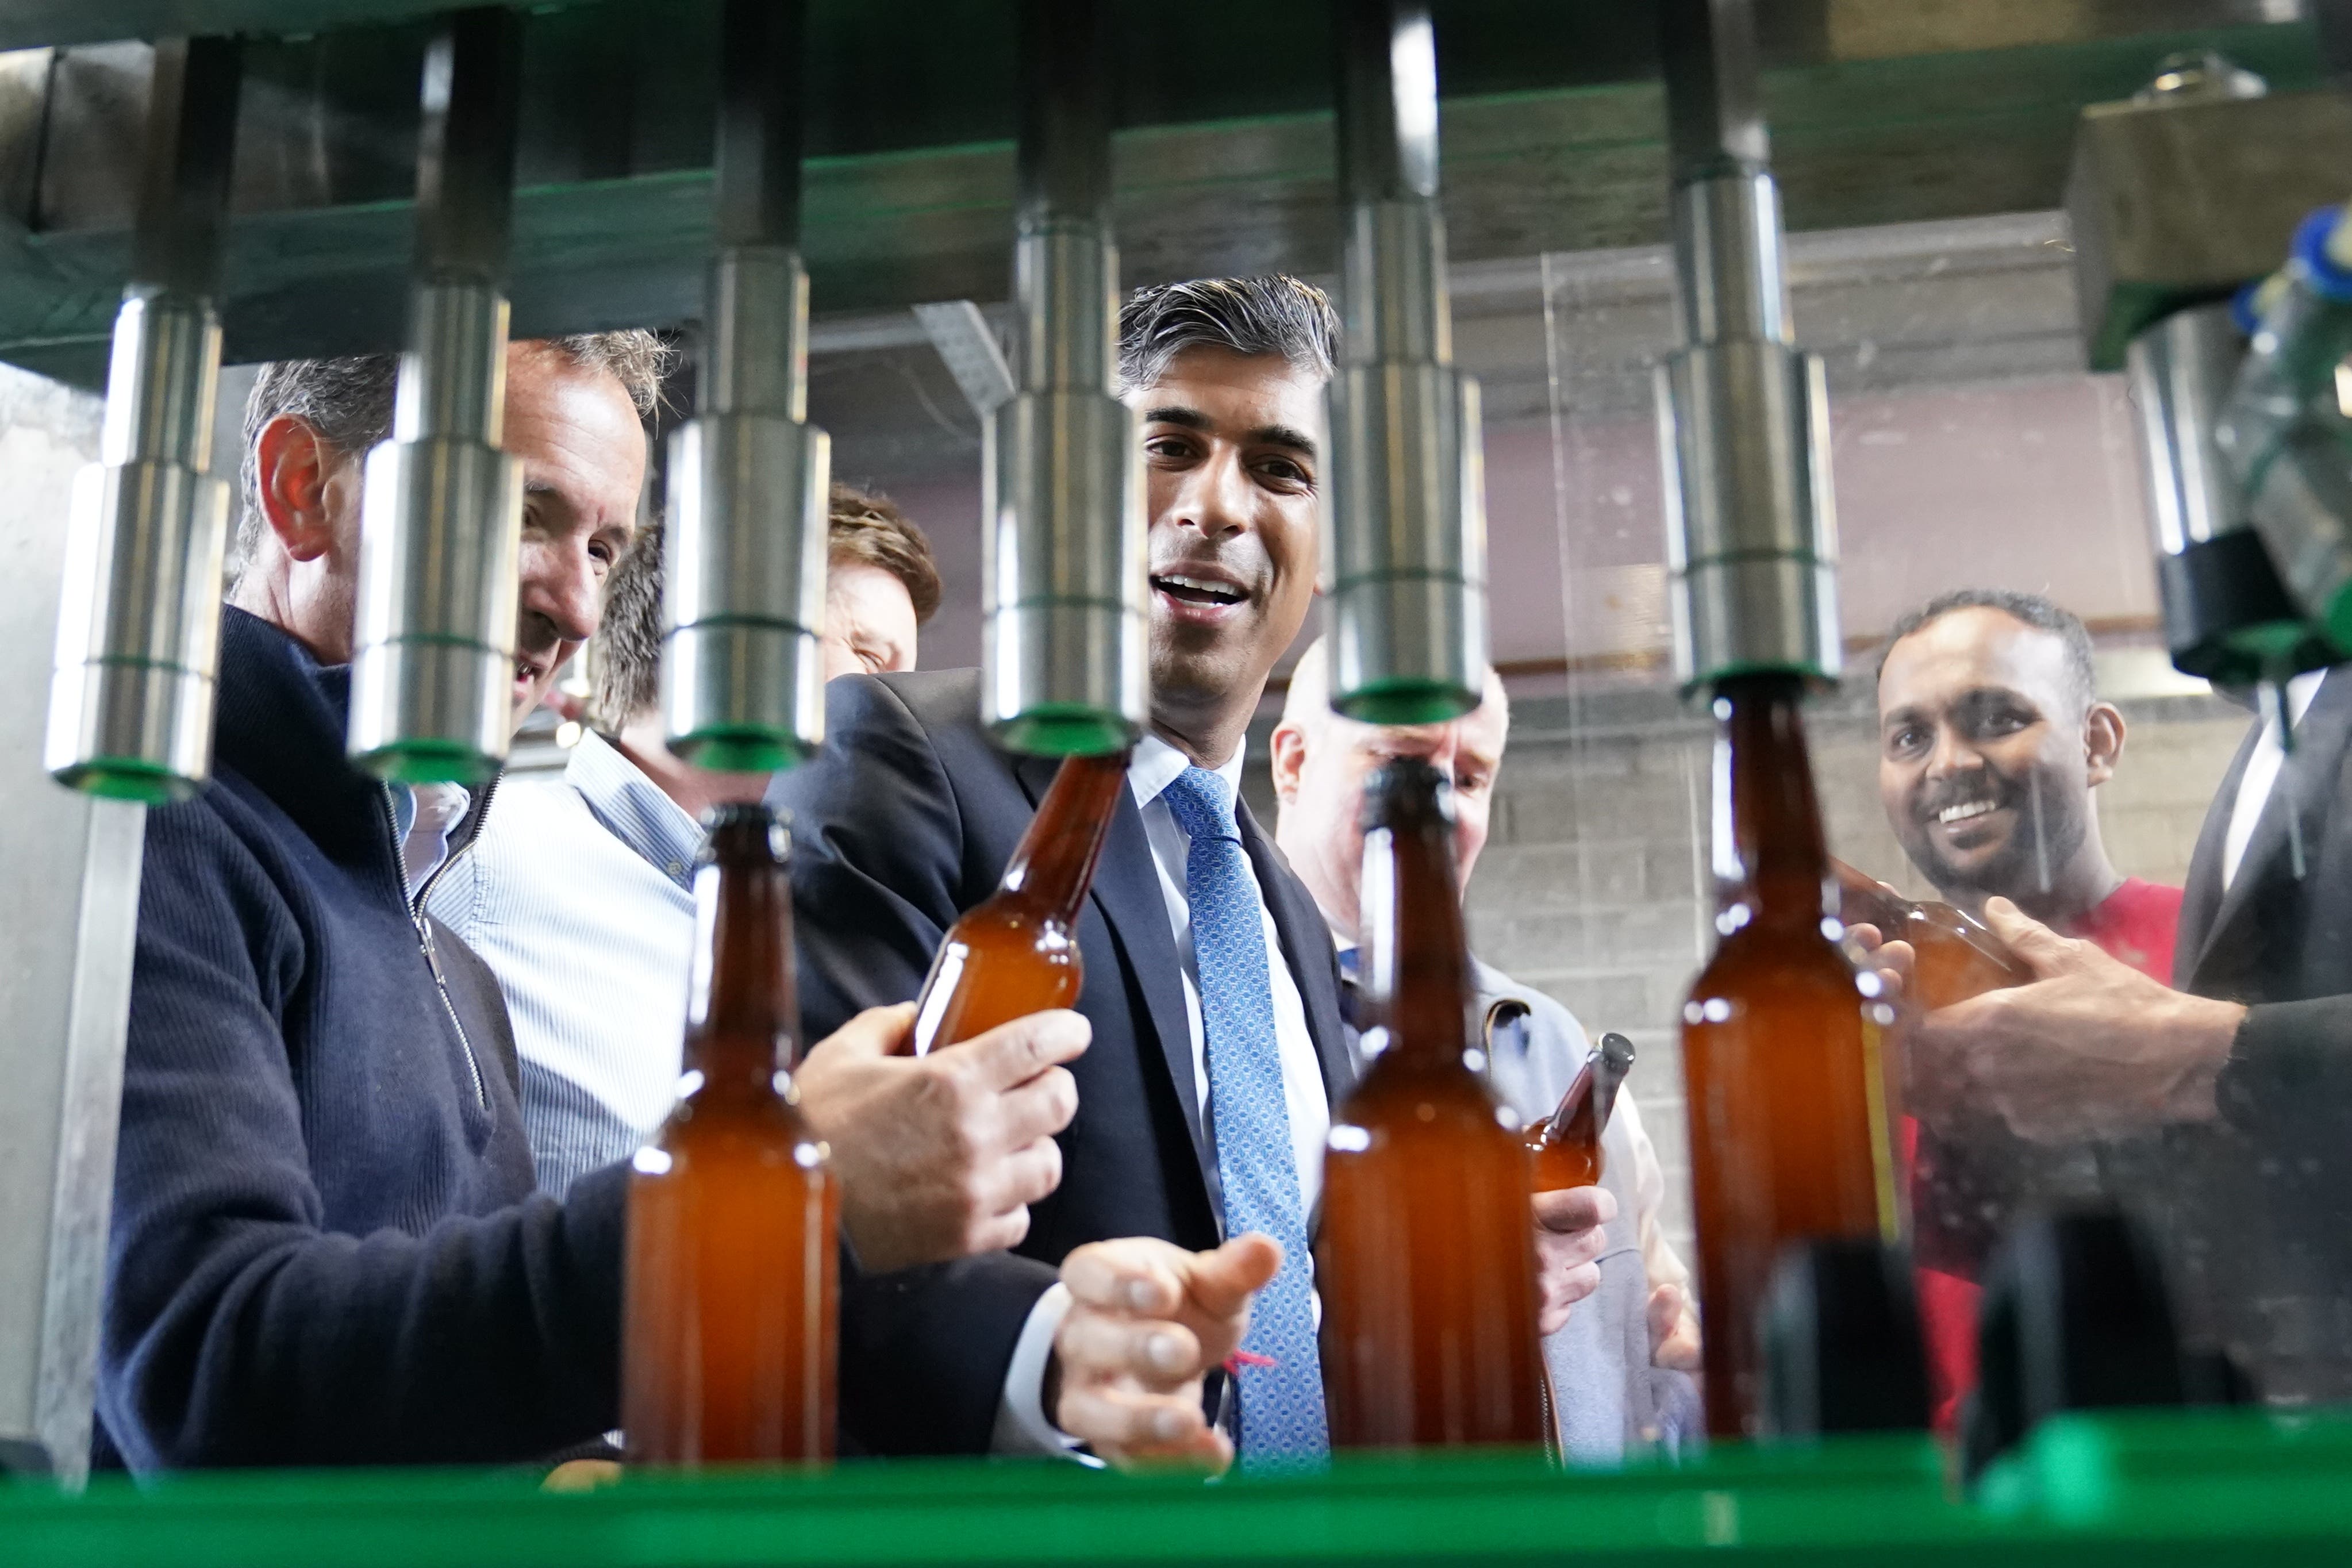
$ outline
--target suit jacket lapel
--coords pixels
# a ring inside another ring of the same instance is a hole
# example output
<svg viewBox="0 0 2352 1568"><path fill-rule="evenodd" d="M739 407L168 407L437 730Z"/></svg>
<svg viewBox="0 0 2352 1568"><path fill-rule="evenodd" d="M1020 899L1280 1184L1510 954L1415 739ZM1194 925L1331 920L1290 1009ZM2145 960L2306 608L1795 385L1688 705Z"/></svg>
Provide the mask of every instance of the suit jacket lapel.
<svg viewBox="0 0 2352 1568"><path fill-rule="evenodd" d="M2331 788L2312 786L2309 781L2334 779L2352 738L2352 680L2329 673L2294 731L2294 747L2276 777L2234 878L2221 898L2199 950L2196 968L2189 972L2192 981L2200 978L2206 963L2244 934L2258 939L2261 933L2238 930L2254 916L2263 885L2291 875L2288 811L2296 813L2307 858L2316 854L2333 796ZM2234 768L2223 797L2232 808L2243 768Z"/></svg>
<svg viewBox="0 0 2352 1568"><path fill-rule="evenodd" d="M1148 1016L1137 1020L1138 1032L1154 1035L1185 1116L1196 1159L1208 1183L1210 1168L1178 954L1151 847L1131 790L1123 791L1106 840L1090 893L1143 999ZM1041 800L1059 764L1054 759L1025 757L1016 761L1014 772L1033 805ZM1139 1048L1149 1048L1149 1043L1139 1038Z"/></svg>
<svg viewBox="0 0 2352 1568"><path fill-rule="evenodd" d="M2214 929L2223 897L2223 859L2228 831L2246 769L2263 731L2258 721L2245 736L2205 816L2189 864L2177 936L2174 983L2184 987L2191 982Z"/></svg>
<svg viewBox="0 0 2352 1568"><path fill-rule="evenodd" d="M1281 942L1294 982L1301 998L1330 1106L1335 1112L1355 1082L1357 1064L1339 1015L1338 954L1327 922L1277 847L1261 830L1245 803L1237 803L1237 819L1244 843Z"/></svg>

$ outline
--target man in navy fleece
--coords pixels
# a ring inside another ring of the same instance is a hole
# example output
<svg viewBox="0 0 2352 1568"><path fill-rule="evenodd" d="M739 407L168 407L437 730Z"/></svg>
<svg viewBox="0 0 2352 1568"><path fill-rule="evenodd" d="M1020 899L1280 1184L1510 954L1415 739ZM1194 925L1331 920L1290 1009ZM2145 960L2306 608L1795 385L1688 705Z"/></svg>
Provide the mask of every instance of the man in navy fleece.
<svg viewBox="0 0 2352 1568"><path fill-rule="evenodd" d="M345 763L362 459L391 426L394 362L382 356L269 366L247 407L237 579L223 623L215 785L148 818L101 1349L97 1458L146 1469L194 1465L521 1461L589 1440L615 1424L625 1164L590 1173L560 1202L534 1194L531 1160L517 1108L514 1044L495 981L422 904L435 873L467 846L493 792L381 785ZM1046 1013L922 1062L887 1057L912 1009L865 1013L820 1047L828 1103L808 1110L835 1147L854 1260L869 1272L1010 1245L1060 1173L1053 1137L1076 1109L1066 1061L1086 1046L1084 1020ZM527 713L599 620L604 574L633 534L661 347L648 333L619 332L514 345L509 351L504 443L526 475L514 715Z"/></svg>

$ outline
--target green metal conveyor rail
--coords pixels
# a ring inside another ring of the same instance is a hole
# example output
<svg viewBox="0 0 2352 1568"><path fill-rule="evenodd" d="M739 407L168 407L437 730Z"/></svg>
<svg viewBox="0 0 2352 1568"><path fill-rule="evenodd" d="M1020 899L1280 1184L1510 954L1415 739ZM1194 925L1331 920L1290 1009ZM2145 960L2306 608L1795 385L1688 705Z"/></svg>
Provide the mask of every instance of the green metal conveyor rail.
<svg viewBox="0 0 2352 1568"><path fill-rule="evenodd" d="M479 1472L257 1473L181 1478L143 1486L105 1478L77 1498L26 1485L0 1492L0 1563L14 1568L709 1568L741 1564L1497 1563L1739 1558L1755 1562L2045 1564L2265 1564L2352 1561L2352 1416L2220 1413L2062 1419L2043 1427L2028 1451L1994 1472L1977 1504L1952 1500L1937 1450L1924 1439L1845 1439L1813 1449L1729 1450L1691 1466L1559 1476L1527 1457L1444 1457L1345 1462L1327 1475L1204 1484L1177 1477L1120 1478L1046 1463L851 1463L824 1477L635 1478L592 1494L547 1495L524 1474Z"/></svg>

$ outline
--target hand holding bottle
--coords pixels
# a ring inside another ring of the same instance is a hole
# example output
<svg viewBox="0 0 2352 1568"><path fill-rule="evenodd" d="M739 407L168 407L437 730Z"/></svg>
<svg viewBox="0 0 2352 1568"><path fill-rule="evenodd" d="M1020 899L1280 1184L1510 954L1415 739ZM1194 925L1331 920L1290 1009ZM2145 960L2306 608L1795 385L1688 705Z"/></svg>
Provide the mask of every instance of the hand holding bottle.
<svg viewBox="0 0 2352 1568"><path fill-rule="evenodd" d="M2217 1115L2216 1084L2246 1010L2242 1005L2175 992L2084 940L2064 938L1997 897L1986 905L1986 921L2033 972L2031 984L1991 992L1927 1015L1912 1038L1912 1079L1919 1115L1932 1121L1965 1110L1992 1110L2021 1138L2049 1142L2126 1133L2165 1123L2209 1121Z"/></svg>
<svg viewBox="0 0 2352 1568"><path fill-rule="evenodd" d="M1097 1455L1123 1468L1155 1464L1191 1465L1222 1472L1234 1457L1230 1438L1209 1425L1203 1407L1203 1375L1237 1351L1247 1327L1251 1299L1279 1269L1283 1250L1270 1237L1252 1232L1209 1251L1191 1252L1160 1238L1130 1237L1089 1244L1069 1253L1060 1273L1073 1301L1055 1336L1054 1372L1048 1377L1048 1405L1062 1431L1088 1444Z"/></svg>
<svg viewBox="0 0 2352 1568"><path fill-rule="evenodd" d="M1029 1206L1058 1186L1062 1163L1055 1137L1075 1116L1078 1091L1066 1065L1087 1048L1091 1026L1080 1014L1057 1010L1036 1013L982 1033L951 1049L917 1058L898 1054L911 1029L915 1009L904 1005L864 1012L809 1052L793 1074L804 1116L827 1144L843 1188L843 1221L862 1268L875 1274L1017 1245L1028 1234Z"/></svg>
<svg viewBox="0 0 2352 1568"><path fill-rule="evenodd" d="M1537 1193L1533 1197L1539 1308L1538 1321L1538 1332L1546 1337L1564 1328L1573 1305L1596 1292L1601 1282L1597 1260L1608 1243L1604 1227L1619 1212L1613 1194L1596 1185Z"/></svg>

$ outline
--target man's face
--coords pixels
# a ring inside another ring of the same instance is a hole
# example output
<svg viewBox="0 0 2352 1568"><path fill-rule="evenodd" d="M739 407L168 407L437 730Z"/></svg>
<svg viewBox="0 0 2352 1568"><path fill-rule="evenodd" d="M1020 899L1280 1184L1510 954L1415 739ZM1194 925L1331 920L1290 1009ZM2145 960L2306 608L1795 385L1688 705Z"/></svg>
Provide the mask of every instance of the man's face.
<svg viewBox="0 0 2352 1568"><path fill-rule="evenodd" d="M871 563L853 560L835 563L829 569L823 653L826 679L848 673L874 674L914 669L918 655L918 621L908 588L897 575Z"/></svg>
<svg viewBox="0 0 2352 1568"><path fill-rule="evenodd" d="M1893 647L1879 681L1881 794L1889 822L1912 863L1941 890L2028 898L2044 889L2082 846L2092 816L2091 789L2112 774L2113 749L2088 742L2102 704L2093 710L2070 673L2063 640L1990 607L1969 607L1943 616Z"/></svg>
<svg viewBox="0 0 2352 1568"><path fill-rule="evenodd" d="M1319 378L1281 358L1199 346L1178 354L1157 383L1127 394L1141 422L1150 524L1151 674L1155 699L1185 710L1226 700L1245 690L1254 701L1275 661L1296 638L1311 600L1316 578L1322 389Z"/></svg>
<svg viewBox="0 0 2352 1568"><path fill-rule="evenodd" d="M1351 931L1360 924L1359 892L1363 850L1360 819L1365 782L1375 769L1394 758L1423 758L1452 780L1457 874L1465 889L1488 835L1494 786L1507 736L1507 712L1497 688L1490 685L1487 701L1470 714L1448 723L1409 727L1373 727L1331 714L1303 729L1286 723L1275 739L1275 781L1279 798L1278 841L1336 925Z"/></svg>
<svg viewBox="0 0 2352 1568"><path fill-rule="evenodd" d="M528 343L510 348L503 446L523 467L524 488L512 716L518 724L547 695L562 666L595 631L601 616L604 580L633 536L646 464L646 440L635 408L621 384L611 374L581 367L556 352Z"/></svg>

